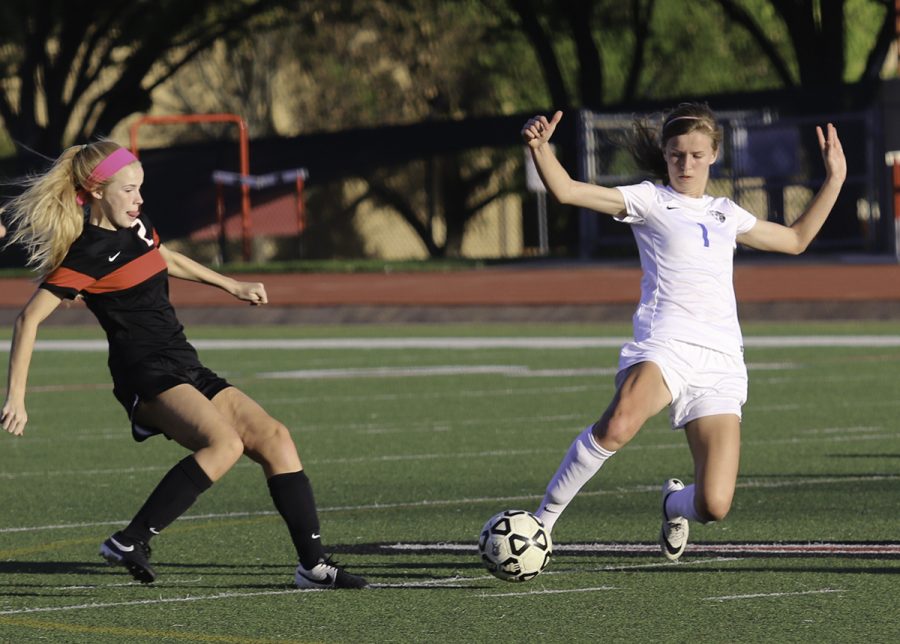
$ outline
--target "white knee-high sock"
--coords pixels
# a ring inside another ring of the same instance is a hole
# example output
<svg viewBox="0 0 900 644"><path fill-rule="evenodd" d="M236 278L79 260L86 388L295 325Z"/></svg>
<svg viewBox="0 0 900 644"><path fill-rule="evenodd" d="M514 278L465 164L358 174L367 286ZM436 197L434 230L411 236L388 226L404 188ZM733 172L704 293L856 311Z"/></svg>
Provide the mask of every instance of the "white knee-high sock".
<svg viewBox="0 0 900 644"><path fill-rule="evenodd" d="M666 519L674 519L680 517L694 521L702 521L697 513L694 505L695 489L695 485L691 484L680 490L672 493L667 497L665 505Z"/></svg>
<svg viewBox="0 0 900 644"><path fill-rule="evenodd" d="M593 438L592 427L588 426L573 442L556 472L548 485L545 495L535 515L543 521L548 531L552 531L554 525L559 516L583 486L601 467L607 459L615 453L599 446Z"/></svg>

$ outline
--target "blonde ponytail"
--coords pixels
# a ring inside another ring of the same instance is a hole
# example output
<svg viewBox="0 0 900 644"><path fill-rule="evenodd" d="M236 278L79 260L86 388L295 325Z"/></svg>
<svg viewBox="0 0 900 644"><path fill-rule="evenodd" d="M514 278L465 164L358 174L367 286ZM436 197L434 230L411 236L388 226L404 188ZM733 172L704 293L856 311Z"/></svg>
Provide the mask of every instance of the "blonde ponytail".
<svg viewBox="0 0 900 644"><path fill-rule="evenodd" d="M10 233L4 245L20 244L25 250L28 264L42 278L58 268L72 244L82 234L84 223L84 211L78 200L89 190L93 190L103 186L85 186L92 170L106 157L120 147L111 141L99 141L91 144L75 146L66 149L48 170L42 174L28 177L21 182L24 191L8 203L2 211L4 221Z"/></svg>

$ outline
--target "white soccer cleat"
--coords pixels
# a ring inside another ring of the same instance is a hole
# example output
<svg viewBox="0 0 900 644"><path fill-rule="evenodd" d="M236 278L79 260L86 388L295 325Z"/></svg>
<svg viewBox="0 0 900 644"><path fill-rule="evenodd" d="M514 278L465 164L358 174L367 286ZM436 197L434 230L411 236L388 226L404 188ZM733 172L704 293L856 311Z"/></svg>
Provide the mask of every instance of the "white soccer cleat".
<svg viewBox="0 0 900 644"><path fill-rule="evenodd" d="M669 479L662 487L662 510L663 520L659 540L662 552L669 561L677 561L683 553L687 544L689 532L689 521L682 517L668 518L666 514L666 503L668 496L674 492L684 489L684 483L677 479Z"/></svg>
<svg viewBox="0 0 900 644"><path fill-rule="evenodd" d="M305 569L301 563L297 567L294 580L297 588L304 589L361 589L368 588L368 583L364 578L348 573L329 557L320 561L310 569Z"/></svg>

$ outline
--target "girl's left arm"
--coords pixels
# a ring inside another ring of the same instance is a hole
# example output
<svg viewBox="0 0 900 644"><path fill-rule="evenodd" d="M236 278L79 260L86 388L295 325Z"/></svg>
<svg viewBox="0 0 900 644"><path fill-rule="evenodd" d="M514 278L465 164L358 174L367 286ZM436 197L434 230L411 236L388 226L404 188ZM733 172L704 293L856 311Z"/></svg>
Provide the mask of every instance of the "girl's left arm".
<svg viewBox="0 0 900 644"><path fill-rule="evenodd" d="M847 173L846 160L835 128L830 122L827 126L827 136L820 126L816 128L819 144L826 170L825 181L803 214L789 226L763 220L758 221L751 230L738 236L737 243L760 250L779 252L797 255L805 251L822 227L836 202Z"/></svg>
<svg viewBox="0 0 900 644"><path fill-rule="evenodd" d="M160 244L158 248L164 259L170 276L178 278L210 285L220 288L241 300L247 301L254 305L266 304L268 300L264 285L258 282L243 282L223 275L176 251L171 250Z"/></svg>

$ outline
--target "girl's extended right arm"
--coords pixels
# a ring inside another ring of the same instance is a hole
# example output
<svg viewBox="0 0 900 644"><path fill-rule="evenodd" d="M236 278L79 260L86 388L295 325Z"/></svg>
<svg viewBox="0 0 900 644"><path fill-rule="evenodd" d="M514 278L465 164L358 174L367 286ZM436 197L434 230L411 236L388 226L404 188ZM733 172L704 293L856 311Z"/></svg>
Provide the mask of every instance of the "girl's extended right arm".
<svg viewBox="0 0 900 644"><path fill-rule="evenodd" d="M13 435L22 435L27 421L27 413L25 407L25 393L28 373L35 343L38 326L61 304L61 299L49 291L39 288L22 310L15 321L11 344L8 373L6 400L0 412L0 421L4 430Z"/></svg>
<svg viewBox="0 0 900 644"><path fill-rule="evenodd" d="M608 215L621 216L625 214L625 203L621 192L616 189L573 180L557 159L548 142L562 117L562 111L557 111L549 122L544 116L534 117L527 121L521 132L523 140L529 147L537 170L546 188L559 203L590 209Z"/></svg>

